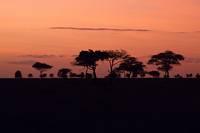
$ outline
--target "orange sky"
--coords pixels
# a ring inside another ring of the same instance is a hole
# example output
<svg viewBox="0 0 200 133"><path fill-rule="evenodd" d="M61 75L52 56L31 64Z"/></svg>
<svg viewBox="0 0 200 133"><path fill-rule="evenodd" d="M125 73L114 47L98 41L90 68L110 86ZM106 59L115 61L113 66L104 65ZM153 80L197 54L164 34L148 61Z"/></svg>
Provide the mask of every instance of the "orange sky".
<svg viewBox="0 0 200 133"><path fill-rule="evenodd" d="M200 31L200 0L115 0L6 0L4 1L0 1L0 52L0 77L6 77L15 71L16 68L23 69L25 66L17 64L10 64L6 62L29 60L34 60L30 59L19 58L20 55L32 54L41 55L47 54L48 55L66 55L67 59L43 59L44 61L48 61L60 67L63 65L69 65L64 63L66 61L82 49L86 49L90 48L95 49L123 49L127 50L132 54L138 57L147 56L168 49L184 54L189 58L200 58L200 33L195 31ZM100 28L104 27L109 28L116 28L149 29L153 31L147 32L127 32L105 31L89 31L67 30L53 30L48 27L60 27L79 27ZM193 72L199 72L198 66L200 65L195 62L181 68L181 72L190 70ZM27 66L26 67L27 72L32 69ZM178 33L176 32L187 32L185 33Z"/></svg>

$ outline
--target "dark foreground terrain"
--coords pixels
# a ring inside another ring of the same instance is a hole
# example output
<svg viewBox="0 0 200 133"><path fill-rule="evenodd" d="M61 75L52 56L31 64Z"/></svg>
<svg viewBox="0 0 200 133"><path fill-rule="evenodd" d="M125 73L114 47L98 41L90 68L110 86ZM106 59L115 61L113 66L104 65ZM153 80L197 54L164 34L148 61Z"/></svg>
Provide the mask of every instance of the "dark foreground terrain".
<svg viewBox="0 0 200 133"><path fill-rule="evenodd" d="M118 132L123 133L134 132L138 133L143 132L147 133L151 132L170 133L179 133L200 132L200 79L134 79L130 80L126 79L110 80L106 79L90 80L73 79L69 80L55 79L25 79L21 80L13 79L0 79L0 132L3 133L72 133L86 133L90 132L95 133L113 133Z"/></svg>

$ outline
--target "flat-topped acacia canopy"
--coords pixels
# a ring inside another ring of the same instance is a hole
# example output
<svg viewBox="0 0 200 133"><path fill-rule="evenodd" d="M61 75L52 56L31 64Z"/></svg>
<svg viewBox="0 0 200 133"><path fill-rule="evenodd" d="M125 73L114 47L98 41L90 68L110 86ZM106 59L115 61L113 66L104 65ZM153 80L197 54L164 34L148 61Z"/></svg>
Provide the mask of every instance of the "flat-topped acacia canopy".
<svg viewBox="0 0 200 133"><path fill-rule="evenodd" d="M43 63L37 62L36 63L32 65L32 67L39 70L42 69L51 69L53 66Z"/></svg>

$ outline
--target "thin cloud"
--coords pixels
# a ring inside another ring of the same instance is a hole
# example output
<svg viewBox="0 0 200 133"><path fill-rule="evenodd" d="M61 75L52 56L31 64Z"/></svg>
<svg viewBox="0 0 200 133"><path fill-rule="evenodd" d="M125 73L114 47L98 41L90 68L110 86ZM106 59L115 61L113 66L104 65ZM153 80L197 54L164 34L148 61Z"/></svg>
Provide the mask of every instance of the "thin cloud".
<svg viewBox="0 0 200 133"><path fill-rule="evenodd" d="M124 28L125 29L121 28L98 28L84 27L50 27L50 29L59 30L74 30L89 31L111 31L126 32L148 32L153 30L147 29L134 29L126 28L128 29Z"/></svg>
<svg viewBox="0 0 200 133"><path fill-rule="evenodd" d="M41 55L35 55L30 54L26 55L21 55L18 57L29 58L39 58L37 59L45 58L53 58L58 57L62 58L65 56L63 55L49 55L45 54Z"/></svg>
<svg viewBox="0 0 200 133"><path fill-rule="evenodd" d="M58 55L59 58L64 58L66 56L64 55Z"/></svg>
<svg viewBox="0 0 200 133"><path fill-rule="evenodd" d="M6 63L10 64L23 65L31 65L37 61L31 60L23 60L21 61L11 61Z"/></svg>
<svg viewBox="0 0 200 133"><path fill-rule="evenodd" d="M192 31L190 32L173 32L176 33L181 34L194 33L200 33L200 31Z"/></svg>
<svg viewBox="0 0 200 133"><path fill-rule="evenodd" d="M102 27L104 28L96 27L50 27L50 29L55 30L72 30L87 31L108 31L123 32L151 32L155 30L147 29L141 29L125 28L110 28ZM177 31L173 32L167 31L159 31L162 32L167 32L180 34L195 33L200 33L200 31L186 32L188 31ZM158 30L157 32L159 32Z"/></svg>
<svg viewBox="0 0 200 133"><path fill-rule="evenodd" d="M33 55L29 54L31 55L22 55L19 57L30 58L52 58L56 56L54 55L44 55L46 54L42 55Z"/></svg>
<svg viewBox="0 0 200 133"><path fill-rule="evenodd" d="M186 34L191 32L174 32L180 34Z"/></svg>

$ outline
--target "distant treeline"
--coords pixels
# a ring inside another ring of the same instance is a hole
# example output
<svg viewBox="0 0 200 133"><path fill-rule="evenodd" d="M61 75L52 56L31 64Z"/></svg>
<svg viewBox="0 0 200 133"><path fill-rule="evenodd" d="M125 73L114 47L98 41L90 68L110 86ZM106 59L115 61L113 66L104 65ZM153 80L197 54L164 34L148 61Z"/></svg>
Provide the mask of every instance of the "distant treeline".
<svg viewBox="0 0 200 133"><path fill-rule="evenodd" d="M59 70L58 71L57 75L52 74L54 73L49 74L45 73L49 70L53 68L54 67L50 65L45 63L37 62L32 65L32 67L40 72L39 78L44 78L48 77L53 78L57 77L60 78L93 78L95 79L99 77L96 73L96 69L98 65L99 62L107 62L109 65L108 72L109 72L107 76L104 78L144 78L148 75L154 78L160 78L162 71L164 74L164 78L170 78L170 73L169 73L173 68L176 65L181 65L181 61L185 59L183 55L175 53L171 51L166 51L158 54L152 55L147 64L149 65L153 65L157 66L157 70L155 70L149 71L145 70L146 66L143 62L138 60L137 58L130 55L124 50L90 50L86 51L81 51L78 56L77 55L72 63L72 64L76 66L82 67L86 70L85 71L78 74L73 72L70 68L63 68ZM19 69L15 74L15 78L21 78L23 77L22 73ZM187 79L188 78L192 78L194 74L186 74ZM176 74L175 78L184 78L180 74ZM34 78L33 74L29 73L28 76L30 78ZM197 73L195 76L196 78L200 78L200 74Z"/></svg>

